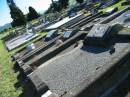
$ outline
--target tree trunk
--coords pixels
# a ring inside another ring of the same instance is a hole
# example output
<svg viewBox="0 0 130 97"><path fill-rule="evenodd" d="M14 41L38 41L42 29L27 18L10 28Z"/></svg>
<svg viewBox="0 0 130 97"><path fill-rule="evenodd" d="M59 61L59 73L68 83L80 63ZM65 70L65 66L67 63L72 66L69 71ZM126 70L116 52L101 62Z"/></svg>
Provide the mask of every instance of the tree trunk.
<svg viewBox="0 0 130 97"><path fill-rule="evenodd" d="M55 1L51 0L52 2L53 5L55 3L53 2Z"/></svg>

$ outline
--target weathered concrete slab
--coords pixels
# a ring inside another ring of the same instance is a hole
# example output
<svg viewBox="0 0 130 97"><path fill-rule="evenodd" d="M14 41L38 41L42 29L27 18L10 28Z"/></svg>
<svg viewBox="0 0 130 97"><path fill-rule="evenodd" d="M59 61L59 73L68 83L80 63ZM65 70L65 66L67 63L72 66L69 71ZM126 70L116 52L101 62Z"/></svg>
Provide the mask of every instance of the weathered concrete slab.
<svg viewBox="0 0 130 97"><path fill-rule="evenodd" d="M43 64L35 71L28 76L32 81L33 82L31 75L37 75L41 80L41 81L46 83L49 88L52 92L57 94L60 96L67 92L71 91L69 90L71 89L81 84L81 83L85 81L87 85L93 84L91 83L94 81L96 81L96 79L111 68L114 64L122 59L126 54L130 52L130 46L129 42L127 43L116 43L114 46L116 50L114 51L116 52L111 55L110 52L109 54L110 48L103 48L92 46L88 46L81 44L77 45L79 46L77 47L71 51L68 52L60 56L58 56L50 60ZM113 45L113 41L111 41L112 43ZM36 86L37 86L36 82L35 85Z"/></svg>
<svg viewBox="0 0 130 97"><path fill-rule="evenodd" d="M119 31L118 35L121 36L128 38L130 38L130 29L126 27L127 28L125 28L120 31Z"/></svg>
<svg viewBox="0 0 130 97"><path fill-rule="evenodd" d="M33 58L27 61L21 61L23 62L19 64L23 64L19 67L21 67L24 72L24 73L29 74L32 72L39 66L43 63L47 61L55 56L61 52L68 47L70 46L68 45L72 45L74 40L75 40L82 36L83 33L81 32L80 34L80 32L73 37L65 41L59 45L57 45L57 43L53 45L53 46L42 52L37 54L37 57L36 55L31 57Z"/></svg>
<svg viewBox="0 0 130 97"><path fill-rule="evenodd" d="M98 23L103 24L109 23L121 15L129 10L130 10L130 7L126 7L126 8L113 14L114 15L109 16ZM113 23L116 24L118 22Z"/></svg>
<svg viewBox="0 0 130 97"><path fill-rule="evenodd" d="M127 27L130 27L130 10L129 10L125 12L118 17L109 23L112 24L116 24L114 23L122 24Z"/></svg>
<svg viewBox="0 0 130 97"><path fill-rule="evenodd" d="M122 78L123 80L125 76L125 79L128 75L129 74L130 74L129 70L130 68L130 64L128 63L127 63L129 59L128 58L130 57L130 53L129 56L126 57L126 60L123 59L123 61L118 63L117 63L106 72L103 75L101 74L98 79L95 80L92 84L88 85L87 80L88 82L89 78L79 85L72 89L62 97L114 97L112 96L114 95L110 96L111 94L111 92L117 93L119 97L119 95L123 95L118 92L114 92L116 91L115 88L116 87L123 81ZM122 92L126 92L124 91L122 90ZM98 72L100 72L99 70ZM117 97L116 95L115 97Z"/></svg>
<svg viewBox="0 0 130 97"><path fill-rule="evenodd" d="M52 29L56 29L64 25L68 26L69 25L73 25L71 24L75 23L86 16L82 15L84 14L79 14L71 18L67 17L58 22L54 24L49 26L50 27L44 28L47 30Z"/></svg>
<svg viewBox="0 0 130 97"><path fill-rule="evenodd" d="M91 15L87 16L79 21L80 22L75 23L71 26L70 26L67 28L72 29L84 26L85 25L94 20L94 19L102 16L102 12L98 13L92 16Z"/></svg>
<svg viewBox="0 0 130 97"><path fill-rule="evenodd" d="M75 41L77 45L75 48L70 50L64 49L69 52L66 52L61 55L59 55L46 62L37 68L35 71L28 75L28 76L30 79L34 84L36 89L38 90L39 86L38 85L33 78L34 75L41 79L41 84L42 82L46 83L46 84L52 92L60 97L67 94L67 93L69 94L65 97L75 97L87 87L97 80L100 76L104 74L116 65L116 63L120 62L129 52L130 54L130 39L129 39L126 41L122 41L122 39L118 39L118 37L113 37L113 39L110 39L110 44L114 46L115 50L116 51L112 54L110 54L111 48L112 47L105 48L93 46L88 46L83 44L79 42L79 44L76 39ZM114 20L111 17L107 19L110 20ZM76 91L72 90L72 91L70 90L74 88L76 88ZM71 47L67 48L69 49Z"/></svg>
<svg viewBox="0 0 130 97"><path fill-rule="evenodd" d="M53 45L55 41L61 37L61 35L52 40L46 43L44 44L46 45L42 45L34 50L23 56L19 58L18 58L17 62L21 61L22 59L22 61L27 60L32 56L37 53L41 53L40 52L45 50L49 47Z"/></svg>

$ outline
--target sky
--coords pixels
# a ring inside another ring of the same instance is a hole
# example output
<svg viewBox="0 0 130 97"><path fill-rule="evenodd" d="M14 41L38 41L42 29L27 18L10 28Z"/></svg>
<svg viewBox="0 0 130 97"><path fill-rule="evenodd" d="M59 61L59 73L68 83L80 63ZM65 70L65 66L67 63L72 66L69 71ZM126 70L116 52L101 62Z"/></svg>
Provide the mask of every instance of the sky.
<svg viewBox="0 0 130 97"><path fill-rule="evenodd" d="M36 11L41 12L45 12L43 11L47 10L51 3L51 0L14 0L14 1L19 8L21 9L24 14L28 13L28 7L31 6L34 8L35 8ZM6 23L10 23L12 20L10 16L10 11L7 4L6 0L0 0L0 26L2 26L6 24Z"/></svg>

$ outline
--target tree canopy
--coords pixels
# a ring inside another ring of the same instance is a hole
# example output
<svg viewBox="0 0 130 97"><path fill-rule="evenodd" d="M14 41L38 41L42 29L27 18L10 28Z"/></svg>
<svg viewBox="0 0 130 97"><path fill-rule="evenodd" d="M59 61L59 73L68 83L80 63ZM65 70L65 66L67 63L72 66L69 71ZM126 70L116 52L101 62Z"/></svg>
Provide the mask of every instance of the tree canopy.
<svg viewBox="0 0 130 97"><path fill-rule="evenodd" d="M54 12L60 12L61 10L60 5L58 1L53 1L53 2L45 13L46 14Z"/></svg>
<svg viewBox="0 0 130 97"><path fill-rule="evenodd" d="M67 8L67 7L69 4L69 0L64 0L54 1L52 0L52 4L51 5L46 12L46 13L53 12L59 12L63 9Z"/></svg>
<svg viewBox="0 0 130 97"><path fill-rule="evenodd" d="M11 24L12 24L12 27L24 25L26 24L26 19L22 11L16 6L10 5L10 13L11 17L13 20Z"/></svg>
<svg viewBox="0 0 130 97"><path fill-rule="evenodd" d="M68 8L67 7L69 4L69 0L59 0L59 3L62 9L64 8Z"/></svg>
<svg viewBox="0 0 130 97"><path fill-rule="evenodd" d="M83 3L85 1L83 0L76 0L78 4L79 3Z"/></svg>
<svg viewBox="0 0 130 97"><path fill-rule="evenodd" d="M30 21L34 19L36 19L40 16L34 8L30 6L29 8L29 12L27 16L27 20Z"/></svg>

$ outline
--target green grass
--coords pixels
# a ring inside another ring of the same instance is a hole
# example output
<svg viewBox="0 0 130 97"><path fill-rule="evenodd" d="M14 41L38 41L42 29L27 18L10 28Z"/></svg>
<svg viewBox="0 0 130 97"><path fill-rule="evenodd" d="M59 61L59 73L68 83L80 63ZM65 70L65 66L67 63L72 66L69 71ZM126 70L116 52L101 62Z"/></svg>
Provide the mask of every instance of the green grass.
<svg viewBox="0 0 130 97"><path fill-rule="evenodd" d="M36 18L35 20L32 20L31 22L33 25L39 22Z"/></svg>
<svg viewBox="0 0 130 97"><path fill-rule="evenodd" d="M0 97L20 97L18 96L22 93L22 89L21 87L16 89L14 86L14 85L18 82L17 77L19 73L14 73L13 66L14 68L14 64L11 60L10 56L21 49L25 47L29 44L36 41L39 38L37 38L32 41L27 43L19 48L12 51L10 53L6 50L2 41L1 38L6 36L8 34L6 33L2 33L4 34L0 34ZM119 9L122 9L125 8L121 6L121 3L124 1L122 0L122 1L110 7L109 8L115 7L119 7ZM41 35L41 37L47 34L43 32L44 33L40 33ZM101 10L104 11L108 9L106 8L106 9ZM126 96L129 97L130 97L130 96Z"/></svg>
<svg viewBox="0 0 130 97"><path fill-rule="evenodd" d="M17 83L17 77L18 73L14 73L14 72L13 68L14 64L15 63L11 62L10 55L11 57L11 54L7 52L7 51L4 47L4 45L1 39L0 41L0 97L18 97L22 92L22 88L16 89L15 90L14 84ZM2 36L1 34L0 37Z"/></svg>
<svg viewBox="0 0 130 97"><path fill-rule="evenodd" d="M123 10L125 7L126 6L121 6L121 5L124 1L125 0L121 0L121 1L109 7L102 9L99 10L99 12L103 11L101 12L106 12L108 9L118 7L119 10ZM90 14L90 13L84 10L80 11L82 12L86 12L85 16L86 14L86 16ZM99 5L98 2L97 5ZM95 4L95 6L96 6L96 5Z"/></svg>
<svg viewBox="0 0 130 97"><path fill-rule="evenodd" d="M22 89L21 87L17 89L13 86L18 82L17 77L19 74L20 73L14 73L13 66L14 68L14 63L12 62L10 57L12 56L10 55L16 54L14 53L25 47L30 43L37 41L39 39L45 35L47 34L45 32L41 32L40 35L41 36L27 43L19 48L14 50L10 52L9 52L6 50L4 45L1 39L3 37L8 34L5 33L1 34L0 35L0 97L20 97L18 96L22 93Z"/></svg>
<svg viewBox="0 0 130 97"><path fill-rule="evenodd" d="M121 0L121 1L111 6L100 10L101 11L106 12L107 9L112 8L118 7L119 10L121 10L125 8L125 6L121 6L121 5L124 1L125 0Z"/></svg>

